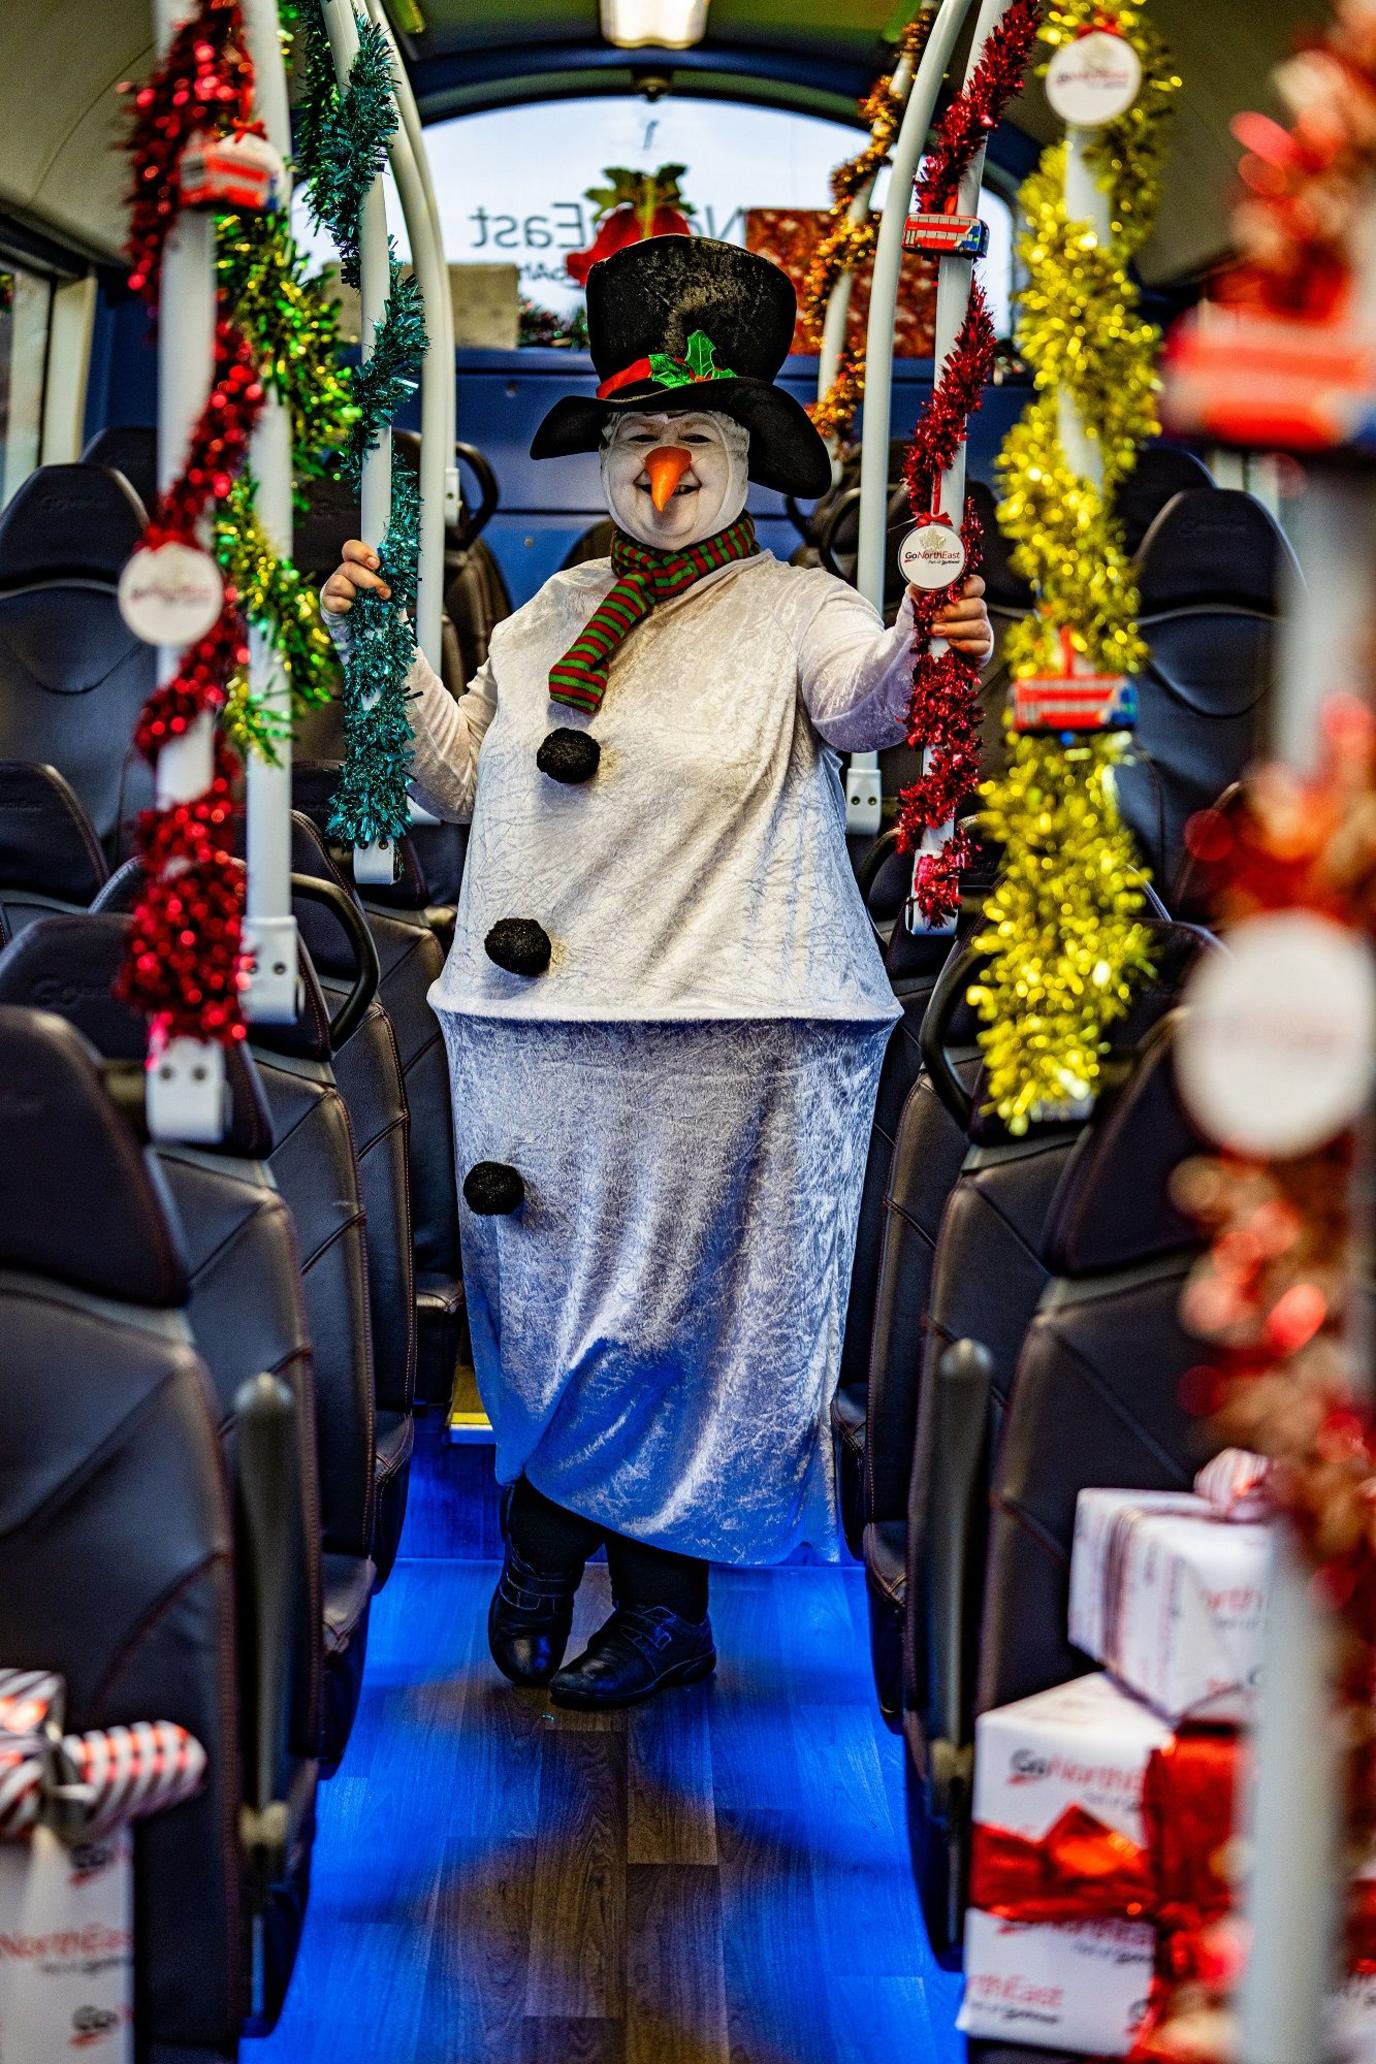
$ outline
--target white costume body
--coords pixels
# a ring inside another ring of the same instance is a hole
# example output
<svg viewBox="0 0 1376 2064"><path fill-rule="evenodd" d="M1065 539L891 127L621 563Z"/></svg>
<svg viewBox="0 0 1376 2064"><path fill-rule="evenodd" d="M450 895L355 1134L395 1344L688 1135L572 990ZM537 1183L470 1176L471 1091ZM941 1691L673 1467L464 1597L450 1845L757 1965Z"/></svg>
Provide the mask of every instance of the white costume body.
<svg viewBox="0 0 1376 2064"><path fill-rule="evenodd" d="M479 1385L496 1432L500 1478L522 1474L553 1501L622 1533L690 1554L740 1562L780 1560L801 1542L836 1553L836 1507L829 1428L865 1160L883 1050L899 1013L848 860L838 751L880 749L902 740L911 684L911 608L887 632L871 605L824 571L791 569L765 552L712 573L636 627L613 659L603 706L590 718L550 702L547 677L615 579L607 560L562 572L494 632L488 661L457 703L419 657L413 670L414 793L440 817L473 821L453 951L430 997L444 1026L452 1074L459 1173L487 1159L519 1169L527 1201L512 1217L462 1216L465 1277ZM553 941L550 969L534 979L503 972L483 951L488 929L504 917L535 918ZM537 749L555 725L591 729L602 750L594 779L566 787L536 769Z"/></svg>

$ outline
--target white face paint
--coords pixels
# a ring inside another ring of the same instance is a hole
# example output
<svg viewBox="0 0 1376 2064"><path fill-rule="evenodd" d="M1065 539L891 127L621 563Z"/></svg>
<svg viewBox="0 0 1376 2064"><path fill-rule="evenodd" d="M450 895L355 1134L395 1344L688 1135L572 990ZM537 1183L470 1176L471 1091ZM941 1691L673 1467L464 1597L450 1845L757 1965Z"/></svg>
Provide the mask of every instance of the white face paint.
<svg viewBox="0 0 1376 2064"><path fill-rule="evenodd" d="M710 537L733 523L745 508L749 433L733 419L714 412L674 414L630 412L615 419L601 453L604 494L612 517L626 533L646 545L679 550ZM684 448L692 458L663 511L655 509L644 461L650 452L668 446Z"/></svg>

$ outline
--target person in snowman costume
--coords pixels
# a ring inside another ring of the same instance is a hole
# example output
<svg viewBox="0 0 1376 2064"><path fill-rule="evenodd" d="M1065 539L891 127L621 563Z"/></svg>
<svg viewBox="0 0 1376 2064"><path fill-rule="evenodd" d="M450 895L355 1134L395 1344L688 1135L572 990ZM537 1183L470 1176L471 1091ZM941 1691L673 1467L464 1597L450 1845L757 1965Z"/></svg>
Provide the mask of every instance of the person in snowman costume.
<svg viewBox="0 0 1376 2064"><path fill-rule="evenodd" d="M871 605L824 570L791 568L759 548L745 506L748 481L811 498L830 484L828 451L799 404L774 384L795 328L795 293L783 272L756 254L703 238L643 240L592 268L586 291L598 396L561 399L535 435L533 457L600 451L606 501L617 527L611 557L561 571L493 633L489 658L457 702L418 653L412 672L413 792L435 815L472 824L454 944L432 998L447 1040L462 1188L463 1261L475 1366L507 1491L505 1563L489 1615L491 1652L506 1677L575 1707L620 1707L712 1671L707 1562L773 1563L805 1543L834 1556L838 1520L829 1424L880 1063L899 1014L848 859L839 754L901 743L911 691L911 600L888 631ZM605 1542L616 1609L579 1658L562 1667L583 1566ZM322 597L339 630L357 590L388 591L375 551L353 541ZM937 629L978 660L993 647L978 580Z"/></svg>

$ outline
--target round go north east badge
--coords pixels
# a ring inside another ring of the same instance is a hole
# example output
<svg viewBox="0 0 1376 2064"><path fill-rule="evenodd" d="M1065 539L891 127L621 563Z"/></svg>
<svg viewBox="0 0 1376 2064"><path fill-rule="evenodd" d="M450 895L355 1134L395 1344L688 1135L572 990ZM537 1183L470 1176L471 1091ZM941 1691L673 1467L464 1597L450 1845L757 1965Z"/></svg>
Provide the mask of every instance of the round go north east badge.
<svg viewBox="0 0 1376 2064"><path fill-rule="evenodd" d="M184 648L205 636L218 620L223 606L223 582L218 565L210 554L190 545L171 541L158 547L143 546L134 552L122 571L118 592L121 616L134 636L152 645Z"/></svg>
<svg viewBox="0 0 1376 2064"><path fill-rule="evenodd" d="M1101 29L1060 46L1051 59L1046 78L1047 99L1053 111L1065 122L1082 127L1098 127L1113 121L1126 112L1136 100L1142 84L1142 66L1134 46L1121 34Z"/></svg>
<svg viewBox="0 0 1376 2064"><path fill-rule="evenodd" d="M924 590L941 590L959 579L966 566L966 550L958 532L946 522L927 522L910 531L903 540L899 552L899 564L904 577L911 585Z"/></svg>
<svg viewBox="0 0 1376 2064"><path fill-rule="evenodd" d="M1204 960L1188 986L1177 1046L1177 1080L1188 1111L1208 1137L1240 1153L1288 1159L1317 1149L1356 1121L1370 1101L1376 1022L1376 968L1366 941L1326 917L1294 911L1254 916L1229 933L1227 952Z"/></svg>

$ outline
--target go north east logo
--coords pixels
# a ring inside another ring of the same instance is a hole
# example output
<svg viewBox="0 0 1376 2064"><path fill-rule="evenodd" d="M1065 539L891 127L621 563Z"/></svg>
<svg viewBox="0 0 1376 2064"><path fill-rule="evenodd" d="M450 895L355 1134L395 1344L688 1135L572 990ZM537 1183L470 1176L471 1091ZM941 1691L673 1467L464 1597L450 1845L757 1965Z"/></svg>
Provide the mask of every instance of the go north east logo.
<svg viewBox="0 0 1376 2064"><path fill-rule="evenodd" d="M69 2039L69 2047L91 2049L114 2036L121 2026L123 2018L116 2009L84 2006L75 2011L72 2018L72 2033Z"/></svg>

